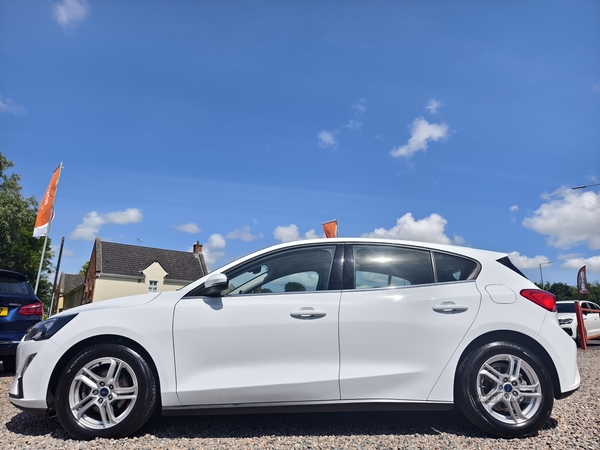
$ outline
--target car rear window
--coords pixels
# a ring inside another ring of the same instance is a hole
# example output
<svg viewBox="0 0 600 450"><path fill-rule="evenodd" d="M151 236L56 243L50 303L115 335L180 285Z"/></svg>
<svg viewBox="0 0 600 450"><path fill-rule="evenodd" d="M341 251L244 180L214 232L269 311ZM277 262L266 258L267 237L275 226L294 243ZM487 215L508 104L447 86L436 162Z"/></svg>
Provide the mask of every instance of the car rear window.
<svg viewBox="0 0 600 450"><path fill-rule="evenodd" d="M30 286L27 281L20 280L15 278L0 275L0 294L9 295L29 295L34 294Z"/></svg>
<svg viewBox="0 0 600 450"><path fill-rule="evenodd" d="M473 276L478 267L474 261L454 255L439 253L435 252L434 254L437 280L439 282L450 282L468 280Z"/></svg>
<svg viewBox="0 0 600 450"><path fill-rule="evenodd" d="M556 304L557 308L557 312L560 313L575 313L575 307L574 303L558 303Z"/></svg>

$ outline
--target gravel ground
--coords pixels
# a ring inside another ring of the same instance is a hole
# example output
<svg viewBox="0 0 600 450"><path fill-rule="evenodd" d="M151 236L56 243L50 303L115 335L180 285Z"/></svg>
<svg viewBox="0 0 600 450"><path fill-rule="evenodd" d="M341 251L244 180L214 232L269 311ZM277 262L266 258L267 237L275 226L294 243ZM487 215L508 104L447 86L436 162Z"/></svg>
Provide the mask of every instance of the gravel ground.
<svg viewBox="0 0 600 450"><path fill-rule="evenodd" d="M582 380L581 388L570 397L556 402L550 420L537 436L522 439L504 440L490 438L470 424L459 413L447 412L409 413L405 412L294 414L234 416L156 417L133 437L119 440L99 439L87 442L72 440L62 429L57 420L23 413L8 402L8 391L13 377L0 370L0 418L3 425L0 430L0 446L3 450L16 449L201 449L342 449L349 448L372 449L553 449L600 449L600 398L596 390L600 376L600 341L596 341L585 351L578 350L579 364Z"/></svg>

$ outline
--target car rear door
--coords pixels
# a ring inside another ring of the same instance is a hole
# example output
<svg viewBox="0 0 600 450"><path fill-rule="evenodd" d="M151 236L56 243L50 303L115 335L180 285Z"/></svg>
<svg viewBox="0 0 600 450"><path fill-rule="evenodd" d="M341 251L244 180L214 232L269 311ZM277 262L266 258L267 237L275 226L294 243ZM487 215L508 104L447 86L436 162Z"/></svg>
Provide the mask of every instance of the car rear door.
<svg viewBox="0 0 600 450"><path fill-rule="evenodd" d="M340 314L340 339L341 357L340 378L341 396L343 400L370 399L426 400L446 364L475 319L482 298L473 279L465 279L478 267L475 262L451 255L438 254L433 261L429 251L418 249L387 246L356 245L348 247L345 258L346 268L355 267L351 274L345 271ZM437 274L434 275L433 264L437 260Z"/></svg>
<svg viewBox="0 0 600 450"><path fill-rule="evenodd" d="M319 245L288 249L243 264L228 271L229 288L224 296L216 298L190 296L183 298L176 306L174 320L174 340L178 397L182 405L209 405L336 400L340 398L338 379L339 371L338 315L341 292L341 270L343 245L328 245Z"/></svg>

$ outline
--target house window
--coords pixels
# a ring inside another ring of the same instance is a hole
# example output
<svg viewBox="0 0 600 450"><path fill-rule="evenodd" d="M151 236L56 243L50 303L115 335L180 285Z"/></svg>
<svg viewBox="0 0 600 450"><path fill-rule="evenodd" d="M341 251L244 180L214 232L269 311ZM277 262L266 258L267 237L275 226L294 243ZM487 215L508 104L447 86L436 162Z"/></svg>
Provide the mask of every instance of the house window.
<svg viewBox="0 0 600 450"><path fill-rule="evenodd" d="M158 288L158 281L154 280L151 280L149 281L148 292L157 292Z"/></svg>

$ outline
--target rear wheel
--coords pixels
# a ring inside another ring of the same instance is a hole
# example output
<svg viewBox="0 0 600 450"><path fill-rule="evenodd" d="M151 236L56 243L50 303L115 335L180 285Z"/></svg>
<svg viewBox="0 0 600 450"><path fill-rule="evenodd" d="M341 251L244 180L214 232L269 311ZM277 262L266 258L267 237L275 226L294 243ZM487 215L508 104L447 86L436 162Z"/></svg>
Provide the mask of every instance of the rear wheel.
<svg viewBox="0 0 600 450"><path fill-rule="evenodd" d="M551 413L554 399L553 385L547 369L541 360L529 350L518 344L506 342L497 342L485 345L475 350L462 362L457 372L455 393L458 406L469 420L478 427L495 436L509 438L525 436L535 433L545 425Z"/></svg>
<svg viewBox="0 0 600 450"><path fill-rule="evenodd" d="M156 405L156 385L153 373L146 361L136 352L122 345L114 344L98 344L83 350L70 361L61 374L56 393L56 411L59 422L70 435L78 439L91 439L96 437L115 438L128 436L138 430L150 417Z"/></svg>

